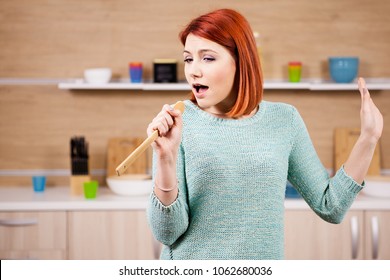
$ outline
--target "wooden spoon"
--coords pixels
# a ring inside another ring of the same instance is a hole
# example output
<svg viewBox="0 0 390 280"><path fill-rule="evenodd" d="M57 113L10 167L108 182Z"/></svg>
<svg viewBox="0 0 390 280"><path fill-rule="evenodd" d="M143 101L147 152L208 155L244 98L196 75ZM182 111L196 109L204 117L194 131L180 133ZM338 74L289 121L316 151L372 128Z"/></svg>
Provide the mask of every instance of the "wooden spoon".
<svg viewBox="0 0 390 280"><path fill-rule="evenodd" d="M116 169L116 172L118 176L119 176L124 173L129 166L151 145L158 137L159 135L158 130L155 130L148 138L143 141L143 143L138 146L121 164L120 163ZM182 114L183 113L185 108L184 102L181 101L177 101L173 106L174 109L180 110Z"/></svg>

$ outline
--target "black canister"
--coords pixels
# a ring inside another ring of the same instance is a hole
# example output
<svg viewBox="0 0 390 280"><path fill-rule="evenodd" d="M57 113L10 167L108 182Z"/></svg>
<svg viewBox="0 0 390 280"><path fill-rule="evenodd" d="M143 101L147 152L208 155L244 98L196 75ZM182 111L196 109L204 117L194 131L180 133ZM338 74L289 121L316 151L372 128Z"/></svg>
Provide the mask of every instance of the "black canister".
<svg viewBox="0 0 390 280"><path fill-rule="evenodd" d="M177 60L173 59L156 59L153 61L154 69L154 82L157 83L177 83Z"/></svg>

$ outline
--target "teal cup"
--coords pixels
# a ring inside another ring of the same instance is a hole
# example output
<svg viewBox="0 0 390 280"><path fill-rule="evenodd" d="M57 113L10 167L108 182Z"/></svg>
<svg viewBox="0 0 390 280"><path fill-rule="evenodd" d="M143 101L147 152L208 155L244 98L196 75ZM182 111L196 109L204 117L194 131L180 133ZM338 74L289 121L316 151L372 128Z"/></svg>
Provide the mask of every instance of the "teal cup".
<svg viewBox="0 0 390 280"><path fill-rule="evenodd" d="M34 192L38 192L39 193L44 192L46 184L46 177L44 176L33 176L32 179L33 188Z"/></svg>

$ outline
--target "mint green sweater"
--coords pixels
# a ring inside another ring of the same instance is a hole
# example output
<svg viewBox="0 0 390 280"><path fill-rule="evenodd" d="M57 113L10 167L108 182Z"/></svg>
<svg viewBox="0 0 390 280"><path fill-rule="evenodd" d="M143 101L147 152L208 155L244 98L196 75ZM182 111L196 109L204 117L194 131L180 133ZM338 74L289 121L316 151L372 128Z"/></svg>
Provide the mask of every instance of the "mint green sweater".
<svg viewBox="0 0 390 280"><path fill-rule="evenodd" d="M147 210L149 223L155 238L164 244L161 259L284 259L284 199L287 179L293 184L311 208L323 219L332 223L340 223L362 186L358 184L341 169L331 179L321 163L314 148L302 118L294 107L286 104L261 101L259 111L252 117L238 120L217 118L203 111L187 99L183 120L184 124L181 143L178 157L177 172L179 183L179 196L170 206L164 206L152 192Z"/></svg>

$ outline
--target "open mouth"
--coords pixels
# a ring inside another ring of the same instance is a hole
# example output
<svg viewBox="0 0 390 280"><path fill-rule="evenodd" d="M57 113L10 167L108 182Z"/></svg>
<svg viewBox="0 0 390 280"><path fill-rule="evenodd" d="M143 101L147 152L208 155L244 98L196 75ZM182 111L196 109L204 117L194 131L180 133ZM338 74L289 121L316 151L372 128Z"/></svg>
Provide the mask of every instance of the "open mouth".
<svg viewBox="0 0 390 280"><path fill-rule="evenodd" d="M195 89L197 93L201 93L207 91L209 87L204 85L198 84L193 84L193 88Z"/></svg>

